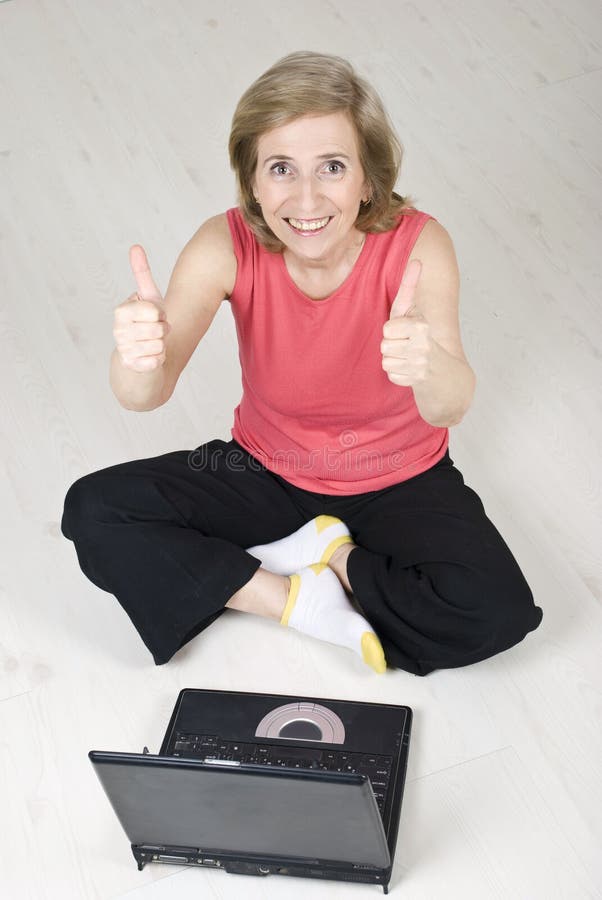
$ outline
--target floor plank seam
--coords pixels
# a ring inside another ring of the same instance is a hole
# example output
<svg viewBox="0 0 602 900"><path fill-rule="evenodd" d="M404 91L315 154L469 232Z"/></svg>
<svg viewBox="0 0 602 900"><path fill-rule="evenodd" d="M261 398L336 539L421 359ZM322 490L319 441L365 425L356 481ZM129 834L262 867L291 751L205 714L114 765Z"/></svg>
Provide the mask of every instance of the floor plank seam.
<svg viewBox="0 0 602 900"><path fill-rule="evenodd" d="M478 760L486 758L490 756L504 751L510 749L515 749L513 745L507 745L477 756L434 771L425 775L407 779L408 784L416 782L442 773Z"/></svg>

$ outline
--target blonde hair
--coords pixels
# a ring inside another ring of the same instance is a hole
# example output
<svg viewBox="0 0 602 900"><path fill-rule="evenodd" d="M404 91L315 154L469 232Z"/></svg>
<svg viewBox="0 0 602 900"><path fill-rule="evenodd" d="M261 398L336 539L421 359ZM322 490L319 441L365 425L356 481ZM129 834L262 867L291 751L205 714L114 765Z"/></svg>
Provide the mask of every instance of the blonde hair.
<svg viewBox="0 0 602 900"><path fill-rule="evenodd" d="M262 245L270 251L279 252L285 247L266 223L251 190L256 170L258 141L265 132L288 123L301 116L327 114L342 111L347 114L354 127L357 138L360 162L369 185L371 203L361 206L355 224L356 229L365 232L384 232L396 227L399 215L416 212L412 197L402 197L393 190L401 167L403 148L377 92L365 79L357 75L350 63L341 57L307 51L298 51L283 57L257 79L240 98L233 116L228 146L231 167L236 173L238 202L243 217Z"/></svg>

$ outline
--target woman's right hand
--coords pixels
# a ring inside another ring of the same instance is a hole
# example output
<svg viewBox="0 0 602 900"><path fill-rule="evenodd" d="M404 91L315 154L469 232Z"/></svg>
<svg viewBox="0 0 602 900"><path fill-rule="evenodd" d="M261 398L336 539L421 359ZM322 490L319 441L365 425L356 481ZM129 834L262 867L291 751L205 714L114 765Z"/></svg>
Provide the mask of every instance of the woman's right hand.
<svg viewBox="0 0 602 900"><path fill-rule="evenodd" d="M129 252L129 260L137 285L137 291L121 304L115 308L113 334L119 356L124 367L140 372L152 371L164 365L166 357L165 348L165 338L171 329L163 305L164 301L153 279L144 249L139 245L133 245Z"/></svg>

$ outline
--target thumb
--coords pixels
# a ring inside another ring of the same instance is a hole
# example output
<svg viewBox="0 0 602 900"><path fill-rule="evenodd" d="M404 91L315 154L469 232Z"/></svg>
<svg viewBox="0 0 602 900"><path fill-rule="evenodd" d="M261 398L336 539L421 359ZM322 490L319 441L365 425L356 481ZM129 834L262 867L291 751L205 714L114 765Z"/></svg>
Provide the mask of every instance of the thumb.
<svg viewBox="0 0 602 900"><path fill-rule="evenodd" d="M130 265L136 281L138 294L140 299L158 301L162 303L163 299L160 292L153 279L146 254L141 245L135 245L130 248L129 255Z"/></svg>
<svg viewBox="0 0 602 900"><path fill-rule="evenodd" d="M404 316L410 316L416 313L416 306L414 300L416 289L422 270L422 264L420 260L414 259L409 262L404 272L399 291L391 307L389 319Z"/></svg>

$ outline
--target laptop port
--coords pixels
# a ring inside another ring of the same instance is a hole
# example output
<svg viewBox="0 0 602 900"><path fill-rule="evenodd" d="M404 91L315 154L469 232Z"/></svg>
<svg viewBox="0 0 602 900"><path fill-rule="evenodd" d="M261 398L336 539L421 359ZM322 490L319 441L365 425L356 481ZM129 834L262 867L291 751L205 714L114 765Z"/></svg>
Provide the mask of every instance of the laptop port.
<svg viewBox="0 0 602 900"><path fill-rule="evenodd" d="M214 859L208 858L206 858L202 860L202 864L204 865L213 866L220 866L219 862Z"/></svg>
<svg viewBox="0 0 602 900"><path fill-rule="evenodd" d="M160 854L158 855L154 855L152 858L158 861L171 863L184 864L188 862L188 857L179 857Z"/></svg>

